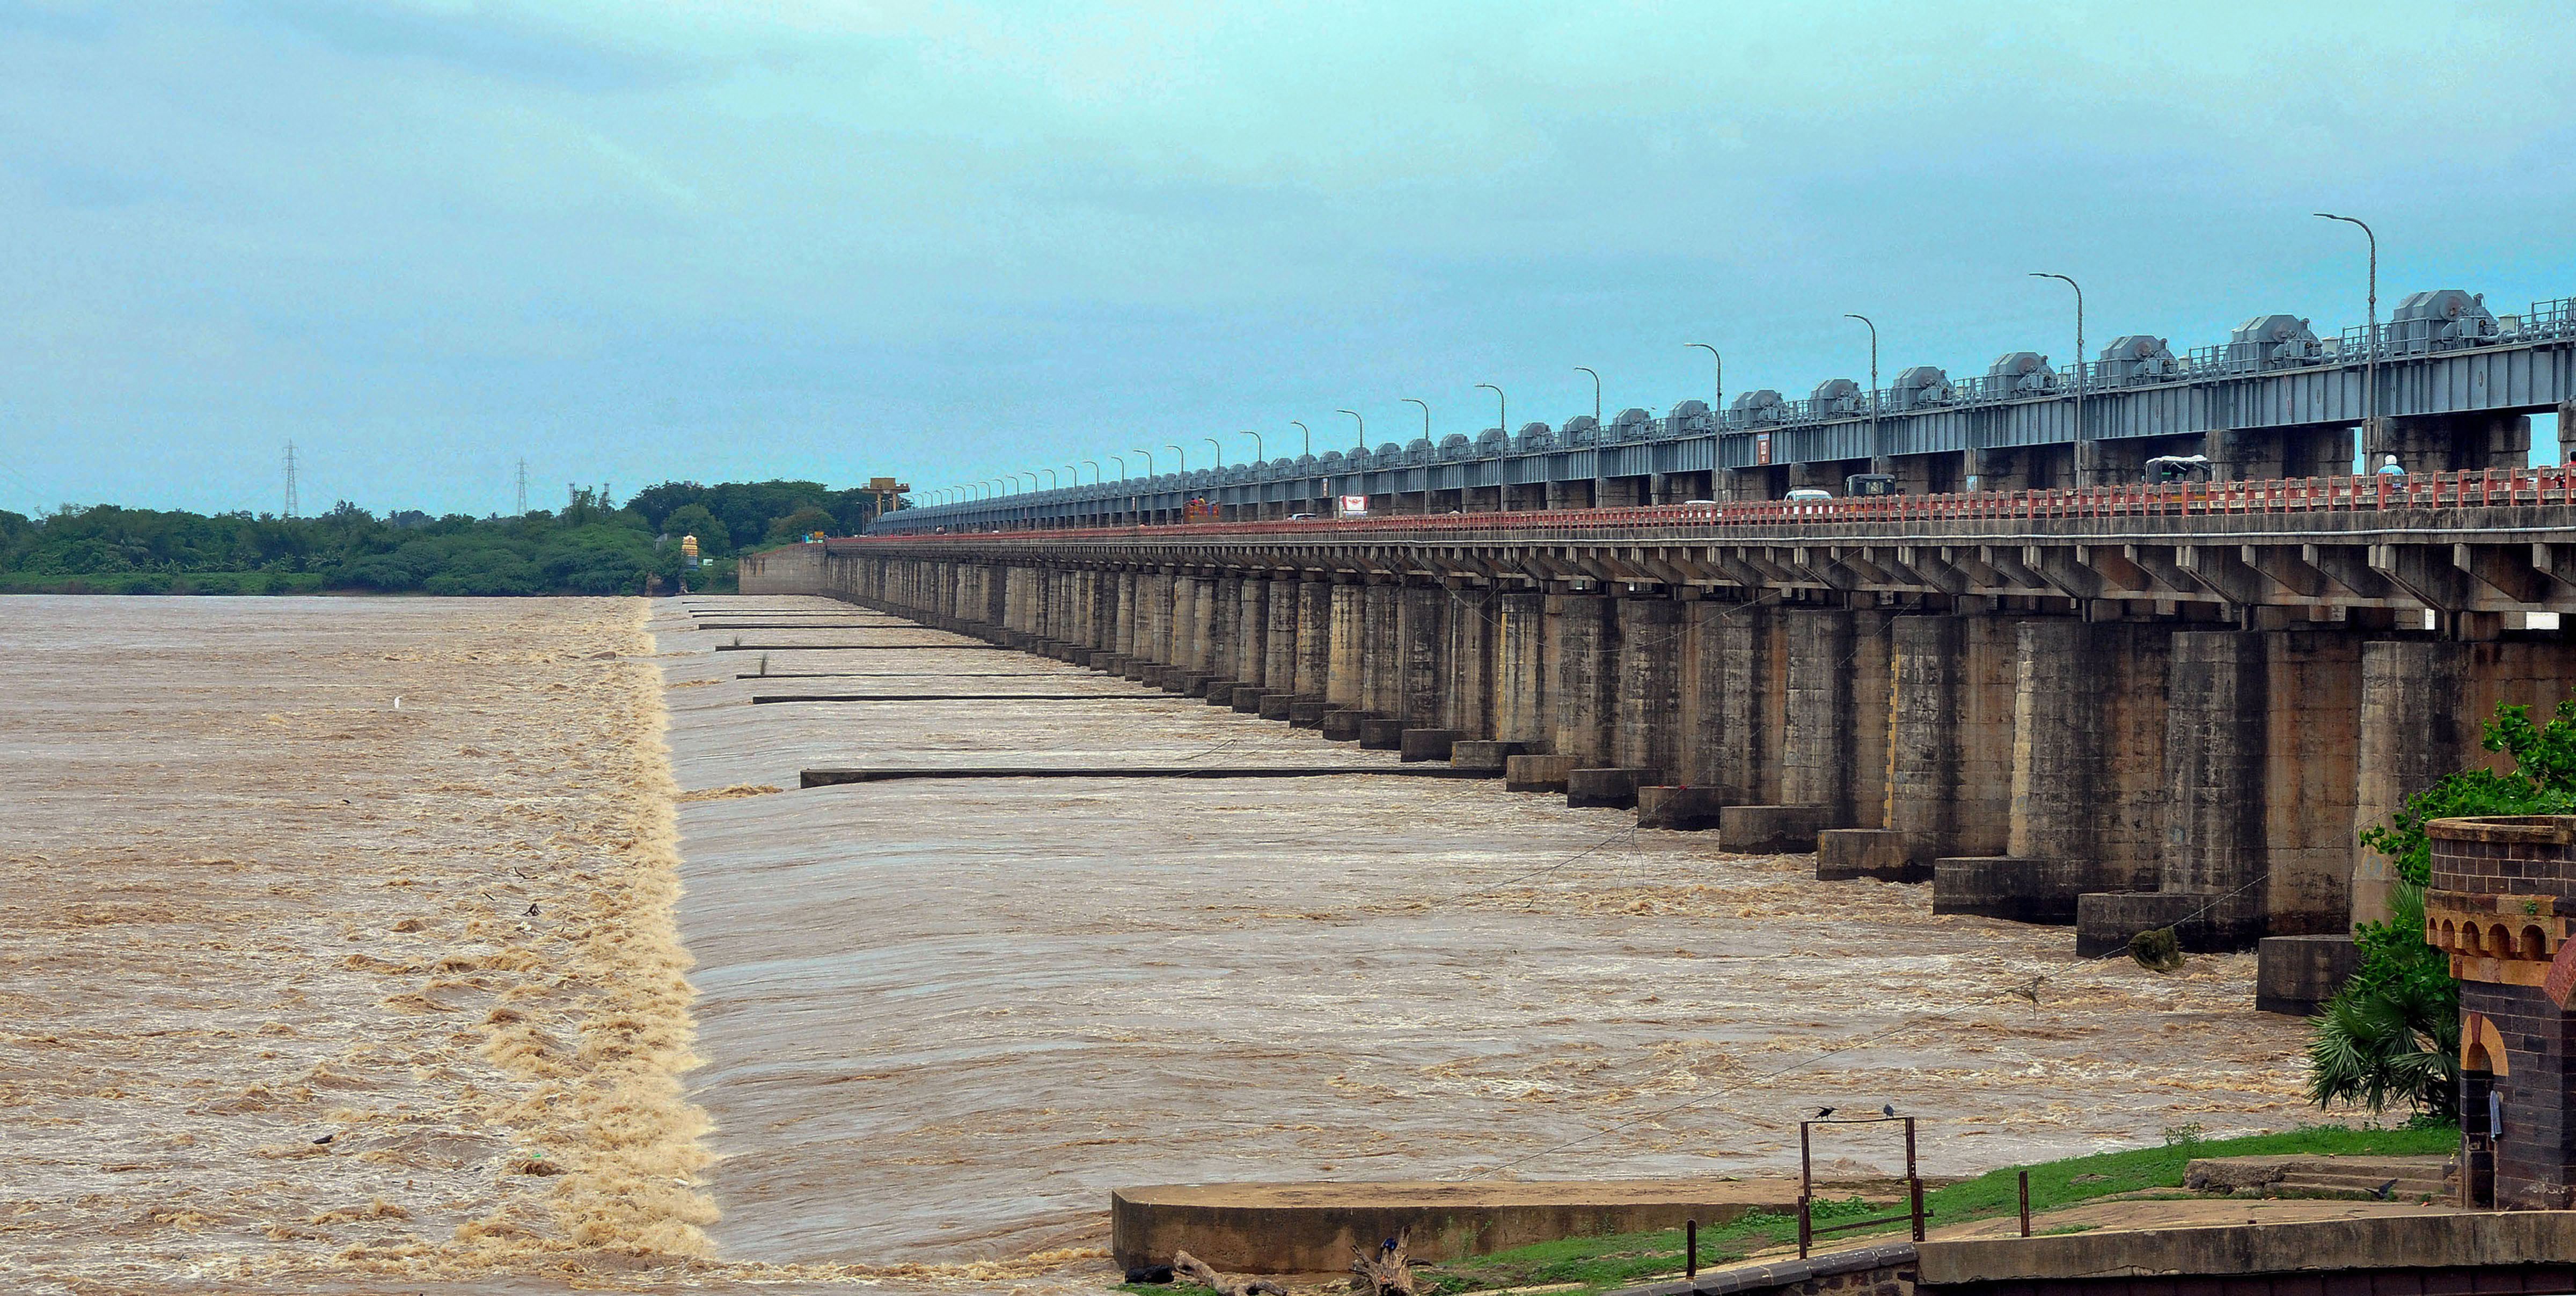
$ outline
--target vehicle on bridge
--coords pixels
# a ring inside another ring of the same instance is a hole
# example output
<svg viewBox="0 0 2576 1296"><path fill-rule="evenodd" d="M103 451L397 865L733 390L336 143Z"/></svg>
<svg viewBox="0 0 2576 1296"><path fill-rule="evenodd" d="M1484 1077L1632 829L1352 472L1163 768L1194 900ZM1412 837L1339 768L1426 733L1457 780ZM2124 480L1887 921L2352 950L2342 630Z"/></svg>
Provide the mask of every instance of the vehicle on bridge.
<svg viewBox="0 0 2576 1296"><path fill-rule="evenodd" d="M1851 474L1845 478L1845 496L1858 498L1899 495L1903 493L1894 475L1881 473Z"/></svg>
<svg viewBox="0 0 2576 1296"><path fill-rule="evenodd" d="M2214 479L2213 465L2207 456L2195 454L2187 456L2168 455L2151 458L2145 462L2145 480L2152 484L2169 485L2191 482L2207 482Z"/></svg>

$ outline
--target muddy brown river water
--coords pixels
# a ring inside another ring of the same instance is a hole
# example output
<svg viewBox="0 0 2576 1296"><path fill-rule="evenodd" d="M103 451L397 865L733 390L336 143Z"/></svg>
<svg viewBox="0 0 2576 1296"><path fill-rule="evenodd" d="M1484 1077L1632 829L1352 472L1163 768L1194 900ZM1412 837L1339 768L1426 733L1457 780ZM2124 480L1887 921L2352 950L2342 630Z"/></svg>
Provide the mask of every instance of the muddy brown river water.
<svg viewBox="0 0 2576 1296"><path fill-rule="evenodd" d="M679 604L624 601L7 599L0 614L13 680L0 711L0 1127L0 1279L123 1290L561 1290L565 1285L775 1291L834 1285L1096 1291L1112 1186L1199 1179L1573 1178L1791 1170L1802 1108L1891 1104L1922 1119L1925 1163L1935 1174L2145 1142L2184 1124L2215 1134L2300 1124L2298 1024L2250 1010L2251 957L2196 957L2179 976L2072 958L2068 931L1928 914L1928 887L1813 881L1810 859L1722 856L1701 835L1634 831L1632 817L1474 783L1363 775L1285 780L924 780L796 790L800 768L830 766L1394 763L1393 759L1040 659L986 649L819 599L690 600L712 621L820 614L828 627L699 631ZM750 704L752 692L937 693L937 700ZM1893 1147L1826 1148L1837 1169L1883 1169Z"/></svg>

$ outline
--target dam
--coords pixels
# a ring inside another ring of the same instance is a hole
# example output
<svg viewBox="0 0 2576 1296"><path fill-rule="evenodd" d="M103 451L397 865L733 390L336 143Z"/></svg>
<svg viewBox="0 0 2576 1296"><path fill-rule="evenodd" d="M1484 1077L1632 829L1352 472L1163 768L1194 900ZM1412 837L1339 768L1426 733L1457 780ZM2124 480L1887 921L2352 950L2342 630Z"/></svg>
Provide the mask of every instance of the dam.
<svg viewBox="0 0 2576 1296"><path fill-rule="evenodd" d="M1047 526L827 540L745 559L746 592L825 595L1377 748L1484 768L1577 805L1633 807L1641 828L1714 829L1721 848L1814 851L1818 878L1929 879L1934 911L2073 927L2077 953L2115 951L2141 931L2173 927L2188 950L2262 949L2262 1004L2302 1012L2332 992L2348 965L2350 924L2384 915L2387 871L2355 838L2441 774L2481 762L2479 721L2501 702L2548 708L2576 681L2576 658L2555 617L2576 608L2576 514L2565 469L2493 470L2388 481L2352 478L1705 506L1123 527Z"/></svg>

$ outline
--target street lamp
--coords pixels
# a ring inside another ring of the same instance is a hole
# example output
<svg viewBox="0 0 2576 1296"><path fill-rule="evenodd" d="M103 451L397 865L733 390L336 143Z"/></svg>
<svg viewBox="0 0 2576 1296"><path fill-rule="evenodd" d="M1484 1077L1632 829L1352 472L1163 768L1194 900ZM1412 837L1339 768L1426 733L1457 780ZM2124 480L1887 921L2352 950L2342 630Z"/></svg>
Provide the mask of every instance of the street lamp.
<svg viewBox="0 0 2576 1296"><path fill-rule="evenodd" d="M1131 448L1132 451L1143 456L1147 464L1148 481L1155 475L1154 461L1150 452L1142 448ZM1123 478L1123 460L1122 462L1122 480Z"/></svg>
<svg viewBox="0 0 2576 1296"><path fill-rule="evenodd" d="M1047 467L1040 470L1045 474L1050 489L1056 489L1057 476L1053 468ZM1035 479L1033 475L1033 484Z"/></svg>
<svg viewBox="0 0 2576 1296"><path fill-rule="evenodd" d="M2079 485L2087 456L2081 446L2088 440L2083 414L2083 403L2085 392L2085 355L2083 295L2079 284L2068 276L2047 272L2030 272L2031 276L2054 279L2066 283L2074 290L2076 303L2076 348L2075 365L2076 375L2074 411L2075 439L2078 444Z"/></svg>
<svg viewBox="0 0 2576 1296"><path fill-rule="evenodd" d="M1712 414L1713 420L1723 417L1723 396L1722 357L1717 349L1713 345L1702 343L1686 343L1686 349L1704 349L1711 355L1715 370L1714 377Z"/></svg>
<svg viewBox="0 0 2576 1296"><path fill-rule="evenodd" d="M2357 218L2317 211L2317 217L2351 224L2361 228L2367 239L2368 257L2367 304L2369 325L2365 363L2365 457L2373 451L2368 442L2377 438L2378 390L2376 379L2377 355L2380 347L2376 324L2376 239L2371 227Z"/></svg>
<svg viewBox="0 0 2576 1296"><path fill-rule="evenodd" d="M1264 441L1257 432L1246 430L1242 434L1252 437L1256 444L1256 464L1266 460L1266 447Z"/></svg>
<svg viewBox="0 0 2576 1296"><path fill-rule="evenodd" d="M1180 445L1167 445L1167 449L1173 452L1176 456L1177 467L1176 472L1183 475L1187 473L1185 452Z"/></svg>
<svg viewBox="0 0 2576 1296"><path fill-rule="evenodd" d="M1357 448L1360 454L1366 454L1368 449L1366 442L1364 418L1357 412L1349 409L1340 409L1336 411L1353 417L1358 423L1359 444Z"/></svg>
<svg viewBox="0 0 2576 1296"><path fill-rule="evenodd" d="M1066 480L1070 485L1078 487L1079 483L1079 474L1077 465L1068 463L1065 468Z"/></svg>
<svg viewBox="0 0 2576 1296"><path fill-rule="evenodd" d="M1863 315L1846 313L1845 317L1862 321L1869 330L1870 341L1869 441L1874 459L1882 454L1879 441L1878 354L1878 338L1873 320ZM1873 471L1879 466L1873 462Z"/></svg>
<svg viewBox="0 0 2576 1296"><path fill-rule="evenodd" d="M1290 420L1291 425L1299 428L1302 435L1302 455L1311 459L1311 431L1302 422L1295 420Z"/></svg>
<svg viewBox="0 0 2576 1296"><path fill-rule="evenodd" d="M1095 486L1104 484L1104 478L1100 464L1094 460L1086 459L1079 462L1093 468L1095 475Z"/></svg>
<svg viewBox="0 0 2576 1296"><path fill-rule="evenodd" d="M1128 474L1123 457L1118 455L1108 455L1109 459L1120 467L1122 484L1127 480Z"/></svg>
<svg viewBox="0 0 2576 1296"><path fill-rule="evenodd" d="M1201 439L1212 446L1212 451L1215 457L1213 466L1222 469L1222 446L1215 437L1205 437Z"/></svg>
<svg viewBox="0 0 2576 1296"><path fill-rule="evenodd" d="M1498 399L1498 427L1508 435L1507 400L1502 390L1497 386L1487 383L1474 384L1477 388L1495 391Z"/></svg>
<svg viewBox="0 0 2576 1296"><path fill-rule="evenodd" d="M1034 492L1037 488L1039 479L1037 472L1023 470L1013 476L1026 475L1029 479L1030 485L1027 493Z"/></svg>
<svg viewBox="0 0 2576 1296"><path fill-rule="evenodd" d="M1422 409L1425 421L1425 439L1429 439L1431 432L1431 415L1427 403L1417 398L1399 398L1402 402L1415 404Z"/></svg>
<svg viewBox="0 0 2576 1296"><path fill-rule="evenodd" d="M1602 411L1601 379L1597 372L1590 368L1582 366L1575 366L1576 370L1591 376L1595 390L1595 403L1594 418L1596 426L1600 422Z"/></svg>

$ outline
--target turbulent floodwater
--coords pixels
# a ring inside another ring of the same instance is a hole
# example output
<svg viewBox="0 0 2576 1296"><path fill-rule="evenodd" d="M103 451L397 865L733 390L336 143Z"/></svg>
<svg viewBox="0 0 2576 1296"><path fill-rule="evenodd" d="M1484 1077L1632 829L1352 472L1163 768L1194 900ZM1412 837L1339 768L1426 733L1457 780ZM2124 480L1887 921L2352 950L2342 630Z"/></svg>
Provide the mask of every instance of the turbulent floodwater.
<svg viewBox="0 0 2576 1296"><path fill-rule="evenodd" d="M2146 1141L2180 1123L2225 1132L2298 1123L2296 1025L2250 1012L2250 958L2199 958L2179 977L2069 958L2069 932L1929 915L1927 887L1813 882L1807 859L1723 857L1698 835L1633 832L1631 815L1395 773L1392 758L817 600L692 600L711 620L814 616L822 629L694 631L680 605L616 601L9 598L0 611L11 681L0 716L0 1286L12 1290L535 1292L597 1287L782 1292L837 1287L1096 1291L1110 1187L1172 1180L1762 1173L1792 1167L1801 1107L1892 1103L1921 1117L1934 1172ZM794 791L805 766L1292 764L1385 764L1390 775L1238 781L911 781ZM750 705L752 695L806 692L942 695L938 700ZM1883 1149L1850 1147L1844 1168L1877 1169Z"/></svg>
<svg viewBox="0 0 2576 1296"><path fill-rule="evenodd" d="M2283 1127L2312 1118L2298 1098L2301 1027L2251 1010L2251 956L2197 957L2180 976L2071 958L2071 931L1929 914L1929 886L1814 881L1811 858L1723 856L1703 834L1634 831L1632 815L1469 783L1363 776L1304 779L908 781L791 791L803 766L1242 764L1394 760L1182 698L1139 701L1140 687L816 600L771 598L700 605L729 622L818 613L847 629L691 631L673 608L654 623L672 686L671 747L678 782L715 798L683 806L684 939L697 958L702 1052L693 1095L713 1116L719 1249L776 1259L970 1259L1101 1244L1112 1186L1209 1179L1561 1178L1794 1171L1801 1109L1893 1105L1922 1118L1926 1169L1939 1174L2146 1142L2185 1124L2215 1133ZM746 704L752 693L944 693L943 700ZM1887 1168L1893 1147L1823 1148L1848 1170ZM971 702L952 695L1045 691L1097 698Z"/></svg>

